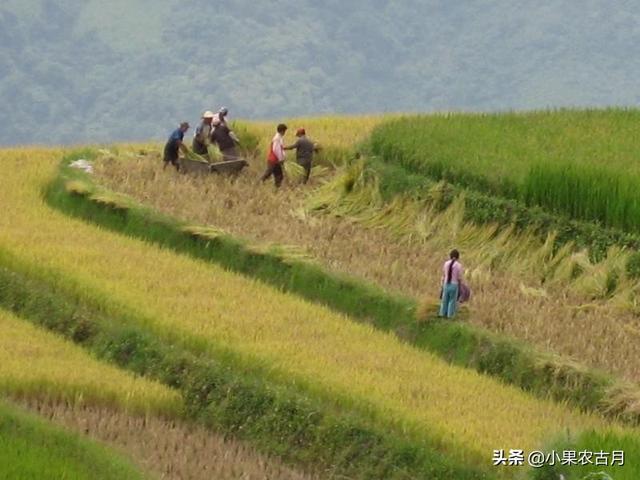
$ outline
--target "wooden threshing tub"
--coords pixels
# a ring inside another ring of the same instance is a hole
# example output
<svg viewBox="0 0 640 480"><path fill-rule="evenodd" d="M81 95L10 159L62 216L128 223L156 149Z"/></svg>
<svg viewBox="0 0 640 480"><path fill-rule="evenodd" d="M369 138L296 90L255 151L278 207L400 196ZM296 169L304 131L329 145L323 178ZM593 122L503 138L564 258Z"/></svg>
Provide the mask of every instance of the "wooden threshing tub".
<svg viewBox="0 0 640 480"><path fill-rule="evenodd" d="M185 158L180 158L180 172L188 174L208 174L212 173L225 174L238 174L244 167L248 166L248 161L241 159L211 163Z"/></svg>

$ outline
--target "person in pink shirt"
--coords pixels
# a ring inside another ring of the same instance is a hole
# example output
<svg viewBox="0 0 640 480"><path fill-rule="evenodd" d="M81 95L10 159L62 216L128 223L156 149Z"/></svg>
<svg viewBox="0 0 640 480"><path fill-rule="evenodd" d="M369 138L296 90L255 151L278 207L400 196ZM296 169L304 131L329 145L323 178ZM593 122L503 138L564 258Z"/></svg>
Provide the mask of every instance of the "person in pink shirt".
<svg viewBox="0 0 640 480"><path fill-rule="evenodd" d="M455 249L450 252L450 259L444 263L443 268L441 302L439 316L450 318L454 317L457 309L457 303L460 290L460 285L463 279L463 267L459 260L459 252Z"/></svg>

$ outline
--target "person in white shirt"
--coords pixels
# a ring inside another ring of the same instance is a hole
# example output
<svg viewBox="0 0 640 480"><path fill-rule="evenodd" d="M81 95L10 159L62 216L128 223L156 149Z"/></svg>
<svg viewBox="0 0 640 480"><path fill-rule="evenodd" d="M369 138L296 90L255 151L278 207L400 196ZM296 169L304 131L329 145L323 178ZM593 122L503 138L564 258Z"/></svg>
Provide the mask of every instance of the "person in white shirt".
<svg viewBox="0 0 640 480"><path fill-rule="evenodd" d="M273 175L276 188L279 188L282 183L284 177L283 164L285 160L284 137L288 127L284 124L279 124L277 127L277 132L271 142L267 158L267 168L261 179L263 182Z"/></svg>

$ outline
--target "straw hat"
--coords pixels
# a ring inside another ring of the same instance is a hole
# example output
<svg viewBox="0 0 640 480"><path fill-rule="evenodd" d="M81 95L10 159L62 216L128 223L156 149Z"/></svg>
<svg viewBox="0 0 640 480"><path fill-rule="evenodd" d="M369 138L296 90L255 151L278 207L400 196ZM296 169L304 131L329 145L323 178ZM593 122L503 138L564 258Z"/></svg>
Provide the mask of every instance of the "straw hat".
<svg viewBox="0 0 640 480"><path fill-rule="evenodd" d="M202 116L203 119L214 118L214 113L211 111L205 111L203 115Z"/></svg>

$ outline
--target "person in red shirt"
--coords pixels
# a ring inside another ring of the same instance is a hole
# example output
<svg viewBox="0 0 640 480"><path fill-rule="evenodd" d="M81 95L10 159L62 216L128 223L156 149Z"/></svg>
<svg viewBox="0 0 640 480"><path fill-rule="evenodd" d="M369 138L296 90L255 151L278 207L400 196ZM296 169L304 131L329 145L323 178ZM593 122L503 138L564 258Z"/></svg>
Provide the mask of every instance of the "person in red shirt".
<svg viewBox="0 0 640 480"><path fill-rule="evenodd" d="M287 129L286 124L279 124L277 127L277 132L271 141L267 159L267 168L262 177L261 176L261 181L266 181L269 177L273 175L276 188L280 187L284 178L283 165L285 160L284 139Z"/></svg>

